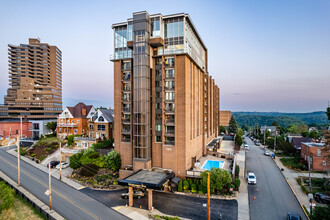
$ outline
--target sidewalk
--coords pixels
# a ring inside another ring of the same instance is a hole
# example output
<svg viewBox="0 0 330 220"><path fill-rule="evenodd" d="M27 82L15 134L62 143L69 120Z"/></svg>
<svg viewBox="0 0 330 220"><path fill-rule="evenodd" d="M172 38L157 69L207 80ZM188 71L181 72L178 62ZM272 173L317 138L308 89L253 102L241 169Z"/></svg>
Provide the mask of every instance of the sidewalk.
<svg viewBox="0 0 330 220"><path fill-rule="evenodd" d="M247 183L246 179L244 175L245 169L245 150L240 150L236 155L236 161L240 168L240 172L239 174L241 182L240 188L239 189L239 193L237 198L238 206L238 219L241 220L248 220L250 219L248 195Z"/></svg>
<svg viewBox="0 0 330 220"><path fill-rule="evenodd" d="M78 190L79 190L86 187L66 177L65 174L67 173L64 168L64 170L62 170L62 181L74 188ZM37 164L36 162L29 159L23 156L21 156L21 160L22 160L39 169L43 171L48 174L49 170L47 167L41 164ZM60 175L57 169L52 169L51 172L52 177L59 179L60 177ZM13 156L17 157L17 151L16 153L15 149L12 149L6 152L8 152L8 153L13 155Z"/></svg>
<svg viewBox="0 0 330 220"><path fill-rule="evenodd" d="M308 196L302 191L301 186L297 183L296 179L300 176L308 177L309 175L308 173L304 173L293 170L286 167L281 162L279 157L276 157L274 161L280 169L285 169L282 172L289 184L297 198L301 205L303 205L308 209L306 210L310 211L309 200ZM318 178L322 178L324 177L323 174L317 173L311 173L311 177Z"/></svg>

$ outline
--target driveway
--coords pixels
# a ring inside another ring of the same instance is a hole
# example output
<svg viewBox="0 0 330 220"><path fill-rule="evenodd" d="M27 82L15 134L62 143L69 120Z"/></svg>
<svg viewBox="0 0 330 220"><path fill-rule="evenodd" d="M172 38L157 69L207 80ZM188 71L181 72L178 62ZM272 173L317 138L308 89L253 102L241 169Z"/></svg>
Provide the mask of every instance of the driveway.
<svg viewBox="0 0 330 220"><path fill-rule="evenodd" d="M184 218L193 219L207 219L207 207L204 207L203 204L207 204L207 199L174 194L173 193L169 193L154 191L153 194L153 204L154 208L165 214L172 215ZM211 215L212 219L219 219L219 213L223 214L221 219L236 220L238 217L238 205L236 200L231 200L211 199ZM121 193L128 191L126 190L108 191L94 190L85 188L80 190L82 192L110 207L120 206L124 206L128 203L128 199L121 199ZM140 199L134 198L134 207L140 208L140 205L143 209L147 209L148 205L148 196L146 192L145 197Z"/></svg>

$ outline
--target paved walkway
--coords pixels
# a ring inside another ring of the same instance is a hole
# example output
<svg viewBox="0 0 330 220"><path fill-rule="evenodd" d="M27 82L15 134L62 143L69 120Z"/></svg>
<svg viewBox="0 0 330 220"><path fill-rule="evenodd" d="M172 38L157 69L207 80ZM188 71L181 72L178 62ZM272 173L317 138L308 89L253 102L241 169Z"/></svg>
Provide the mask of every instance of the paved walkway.
<svg viewBox="0 0 330 220"><path fill-rule="evenodd" d="M240 168L240 172L239 174L241 182L241 183L238 196L237 198L238 206L238 219L241 220L248 220L250 219L248 195L247 182L244 174L245 170L245 150L240 150L236 155L236 161Z"/></svg>
<svg viewBox="0 0 330 220"><path fill-rule="evenodd" d="M74 188L78 190L84 188L84 186L66 177L66 175L70 175L72 172L70 174L70 169L72 168L67 168L62 170L62 181ZM36 162L29 159L23 156L21 156L21 160L22 160L39 169L47 173L49 172L49 168L41 164L37 164ZM59 171L56 169L51 169L51 175L55 178L59 179L60 177ZM17 153L14 148L10 150L6 151L16 157L17 157Z"/></svg>
<svg viewBox="0 0 330 220"><path fill-rule="evenodd" d="M310 175L307 173L299 172L288 168L283 165L279 157L275 157L275 162L279 168L284 169L282 172L287 180L292 189L301 205L303 205L308 209L306 210L310 211L309 200L308 196L302 191L301 186L297 183L296 179L300 176L308 177ZM323 174L317 173L311 173L311 177L316 178L323 178L324 176Z"/></svg>

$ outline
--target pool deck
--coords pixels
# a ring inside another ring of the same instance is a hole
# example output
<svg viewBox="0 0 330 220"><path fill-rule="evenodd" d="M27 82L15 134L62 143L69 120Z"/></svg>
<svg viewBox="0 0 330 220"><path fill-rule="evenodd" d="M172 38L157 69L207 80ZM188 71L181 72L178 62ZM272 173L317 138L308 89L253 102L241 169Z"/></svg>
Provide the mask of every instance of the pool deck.
<svg viewBox="0 0 330 220"><path fill-rule="evenodd" d="M202 168L207 160L218 161L222 161L224 162L223 169L228 170L229 170L229 163L226 162L226 159L217 157L211 155L207 155L201 158L200 159L200 163L198 167L194 168L195 171L205 171L205 169L202 169Z"/></svg>

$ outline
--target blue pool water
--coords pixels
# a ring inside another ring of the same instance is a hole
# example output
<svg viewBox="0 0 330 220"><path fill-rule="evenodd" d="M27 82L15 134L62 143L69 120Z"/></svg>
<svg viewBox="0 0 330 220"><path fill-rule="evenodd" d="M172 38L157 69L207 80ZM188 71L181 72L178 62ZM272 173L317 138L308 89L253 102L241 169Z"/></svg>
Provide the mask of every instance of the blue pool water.
<svg viewBox="0 0 330 220"><path fill-rule="evenodd" d="M217 161L207 160L202 168L203 169L212 170L210 169L214 167L216 168L220 168L222 169L224 165L224 161Z"/></svg>

